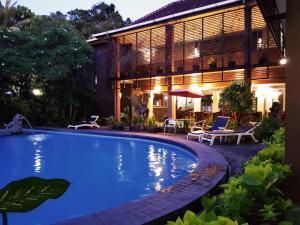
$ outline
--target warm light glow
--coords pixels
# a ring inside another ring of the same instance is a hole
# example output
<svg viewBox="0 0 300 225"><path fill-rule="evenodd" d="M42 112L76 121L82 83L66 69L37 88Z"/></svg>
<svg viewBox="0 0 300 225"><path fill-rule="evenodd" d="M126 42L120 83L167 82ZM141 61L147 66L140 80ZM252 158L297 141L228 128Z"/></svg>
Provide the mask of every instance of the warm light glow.
<svg viewBox="0 0 300 225"><path fill-rule="evenodd" d="M282 58L281 60L280 58L280 63L281 65L285 65L287 63L287 59L286 58Z"/></svg>
<svg viewBox="0 0 300 225"><path fill-rule="evenodd" d="M262 38L258 38L258 43L261 44L262 42Z"/></svg>
<svg viewBox="0 0 300 225"><path fill-rule="evenodd" d="M196 84L191 84L190 87L191 90L196 91L200 93L202 93L202 91L200 87Z"/></svg>
<svg viewBox="0 0 300 225"><path fill-rule="evenodd" d="M119 96L119 98L122 98L122 93L120 91Z"/></svg>
<svg viewBox="0 0 300 225"><path fill-rule="evenodd" d="M194 57L196 58L200 56L200 53L198 48L195 48L194 51Z"/></svg>
<svg viewBox="0 0 300 225"><path fill-rule="evenodd" d="M270 87L261 87L257 88L257 89L255 93L256 97L264 97L271 100L275 100L277 101L280 94L280 92L276 91L274 91L276 90Z"/></svg>
<svg viewBox="0 0 300 225"><path fill-rule="evenodd" d="M168 96L166 95L165 94L164 98L167 102L168 99Z"/></svg>
<svg viewBox="0 0 300 225"><path fill-rule="evenodd" d="M39 89L33 89L32 91L33 95L38 96L42 96L43 94L41 90Z"/></svg>
<svg viewBox="0 0 300 225"><path fill-rule="evenodd" d="M160 93L162 88L160 87L162 86L155 86L153 90L152 90L150 94Z"/></svg>

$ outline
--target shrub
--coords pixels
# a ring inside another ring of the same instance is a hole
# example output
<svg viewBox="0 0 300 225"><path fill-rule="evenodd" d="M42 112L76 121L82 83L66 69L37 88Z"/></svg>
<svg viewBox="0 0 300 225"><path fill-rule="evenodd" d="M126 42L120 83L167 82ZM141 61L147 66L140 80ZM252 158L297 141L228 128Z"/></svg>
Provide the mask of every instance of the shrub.
<svg viewBox="0 0 300 225"><path fill-rule="evenodd" d="M239 223L228 218L221 216L217 216L215 209L216 201L216 197L209 198L204 196L201 200L202 205L205 209L200 215L196 215L196 214L190 211L186 211L185 215L184 215L183 219L179 218L174 222L170 221L166 224L169 225L239 225Z"/></svg>
<svg viewBox="0 0 300 225"><path fill-rule="evenodd" d="M260 141L268 141L268 139L270 139L275 132L277 130L280 128L280 124L277 119L271 118L266 118L262 120L262 124L255 130L255 137Z"/></svg>
<svg viewBox="0 0 300 225"><path fill-rule="evenodd" d="M293 224L285 219L289 218L289 212L295 209L291 201L285 198L283 193L279 187L287 178L291 173L290 167L284 164L284 129L279 129L266 144L268 146L244 165L244 172L241 176L230 178L227 184L220 185L224 188L224 193L219 196L218 205L212 207L216 201L214 196L210 201L205 198L202 199L202 204L206 210L197 216L188 211L182 221L179 217L176 222L169 222L168 225L226 224L242 224L247 221L252 225L270 225L274 224L287 225ZM225 224L220 221L220 215L227 219ZM212 221L215 223L207 223Z"/></svg>
<svg viewBox="0 0 300 225"><path fill-rule="evenodd" d="M248 121L246 121L248 114L252 111L254 95L251 91L251 89L250 85L241 83L235 83L230 86L224 89L222 93L220 95L220 103L225 110L228 110L236 114L237 121L241 124Z"/></svg>

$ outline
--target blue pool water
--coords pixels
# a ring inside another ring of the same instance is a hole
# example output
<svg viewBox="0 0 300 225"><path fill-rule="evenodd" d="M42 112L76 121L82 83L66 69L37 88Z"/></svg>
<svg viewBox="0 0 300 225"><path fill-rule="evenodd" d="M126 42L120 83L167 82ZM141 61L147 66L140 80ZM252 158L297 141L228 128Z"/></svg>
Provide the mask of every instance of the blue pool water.
<svg viewBox="0 0 300 225"><path fill-rule="evenodd" d="M194 155L183 149L173 145L147 140L93 135L48 132L30 135L12 136L0 136L0 189L11 181L31 176L38 176L44 178L63 178L72 183L67 192L60 198L56 200L49 200L38 208L28 213L16 213L8 215L9 225L47 225L56 222L111 208L143 197L161 189L169 186L193 171L198 163Z"/></svg>

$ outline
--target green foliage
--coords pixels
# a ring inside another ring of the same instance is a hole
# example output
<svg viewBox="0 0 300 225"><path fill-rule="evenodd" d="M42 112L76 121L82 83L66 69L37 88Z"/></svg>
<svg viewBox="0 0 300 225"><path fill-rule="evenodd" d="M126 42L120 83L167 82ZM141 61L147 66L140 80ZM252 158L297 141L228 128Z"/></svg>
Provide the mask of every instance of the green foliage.
<svg viewBox="0 0 300 225"><path fill-rule="evenodd" d="M145 125L149 127L158 127L158 122L154 116L153 117L147 118L145 122Z"/></svg>
<svg viewBox="0 0 300 225"><path fill-rule="evenodd" d="M31 26L21 31L16 32L8 29L0 29L0 56L1 60L0 69L0 100L4 109L0 111L0 118L7 122L18 112L29 118L33 123L39 125L64 126L69 123L84 116L86 112L81 110L89 104L89 100L93 93L84 80L84 69L91 61L89 57L92 52L92 50L83 37L77 33L76 29L66 21L54 19L45 16L32 19ZM34 87L43 90L44 96L33 96L31 92ZM13 93L14 98L4 95L8 91ZM16 108L14 102L18 102L21 106L22 110ZM25 107L30 110L24 110Z"/></svg>
<svg viewBox="0 0 300 225"><path fill-rule="evenodd" d="M231 177L227 183L220 186L224 189L224 193L219 196L217 201L216 196L211 198L203 197L201 202L205 210L198 216L191 212L187 211L183 219L179 218L174 222L168 222L168 225L182 225L224 224L245 224L246 221L253 225L269 225L274 224L287 225L294 224L288 220L295 220L300 210L294 207L291 200L285 198L284 194L280 189L281 185L291 173L290 167L284 164L284 129L278 129L267 144L266 148L258 153L255 157L246 163L244 167L245 172L240 177Z"/></svg>
<svg viewBox="0 0 300 225"><path fill-rule="evenodd" d="M262 120L262 124L255 130L255 137L260 141L268 141L268 139L270 139L275 132L277 130L280 128L280 124L277 119L270 117L271 118L266 118Z"/></svg>
<svg viewBox="0 0 300 225"><path fill-rule="evenodd" d="M224 215L237 220L240 222L247 220L253 224L258 224L263 221L267 223L271 223L285 218L287 212L292 208L292 204L290 200L284 198L284 195L279 188L291 173L290 167L284 164L284 130L280 128L273 136L270 142L267 143L267 148L258 153L254 158L246 163L244 168L245 170L244 174L236 178L231 178L228 183L222 186L224 189L224 194L220 197L221 199L219 209Z"/></svg>
<svg viewBox="0 0 300 225"><path fill-rule="evenodd" d="M229 218L221 216L217 216L215 212L216 201L216 197L208 198L210 197L205 196L201 198L201 202L205 210L199 215L197 215L194 213L190 211L186 211L185 215L184 215L183 219L179 218L174 222L170 221L168 221L167 225L239 225L237 221L234 221Z"/></svg>
<svg viewBox="0 0 300 225"><path fill-rule="evenodd" d="M134 117L132 122L134 125L139 124L144 124L145 122L145 118L141 117L142 116L136 116L138 117Z"/></svg>
<svg viewBox="0 0 300 225"><path fill-rule="evenodd" d="M131 121L129 117L129 106L126 106L123 111L121 116L121 120L124 125L125 126L129 126L131 125Z"/></svg>
<svg viewBox="0 0 300 225"><path fill-rule="evenodd" d="M28 19L33 18L35 15L30 9L24 6L19 6L21 5L16 6L17 1L6 0L2 6L1 1L0 2L0 28L17 27L20 22L25 21Z"/></svg>
<svg viewBox="0 0 300 225"><path fill-rule="evenodd" d="M122 17L116 9L114 4L109 4L109 5L104 2L100 2L92 6L92 8L87 10L79 9L72 10L67 13L67 17L71 23L75 26L78 31L82 33L85 37L89 37L92 34L120 28L126 25L131 22L130 19L123 21Z"/></svg>
<svg viewBox="0 0 300 225"><path fill-rule="evenodd" d="M234 113L236 113L237 119L240 124L244 123L246 119L248 114L252 111L254 95L251 91L250 85L246 84L235 83L224 89L222 93L220 95L220 103L225 110L228 110Z"/></svg>
<svg viewBox="0 0 300 225"><path fill-rule="evenodd" d="M0 212L3 216L5 225L7 222L7 213L14 212L27 212L32 210L36 208L44 202L49 199L56 199L63 195L68 188L70 184L68 181L61 179L44 179L36 177L31 177L16 181L10 183L2 189L0 189Z"/></svg>

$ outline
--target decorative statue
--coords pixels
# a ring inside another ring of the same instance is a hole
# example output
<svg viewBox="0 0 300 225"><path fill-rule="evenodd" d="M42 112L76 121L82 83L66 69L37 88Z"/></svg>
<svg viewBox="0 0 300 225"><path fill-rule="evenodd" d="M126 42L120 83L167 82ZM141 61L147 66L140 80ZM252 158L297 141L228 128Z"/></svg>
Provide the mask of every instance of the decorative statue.
<svg viewBox="0 0 300 225"><path fill-rule="evenodd" d="M13 119L9 124L5 124L6 129L12 134L22 134L23 132L22 128L22 124L23 116L19 114L16 114Z"/></svg>

